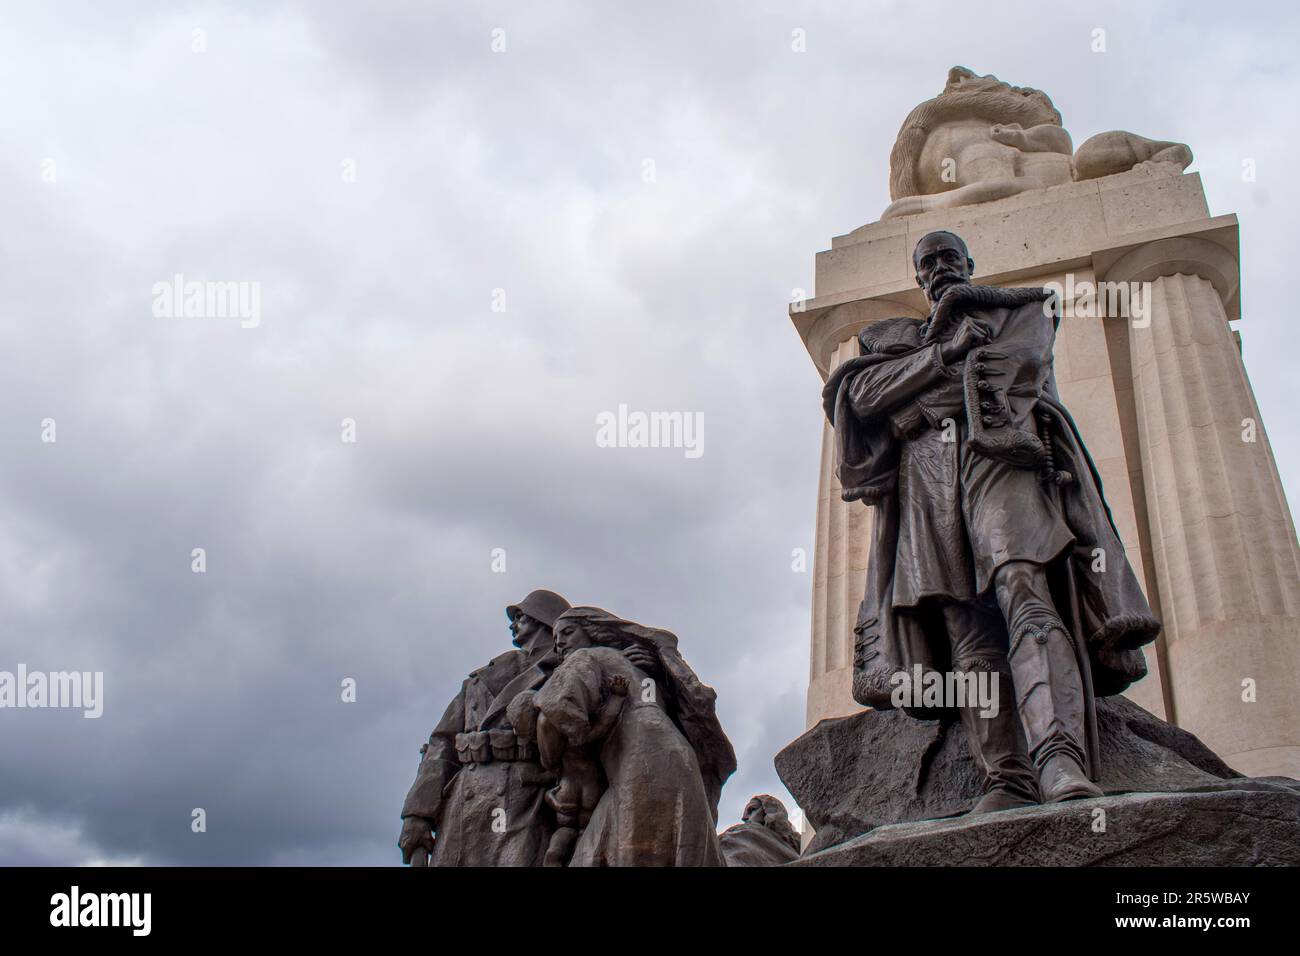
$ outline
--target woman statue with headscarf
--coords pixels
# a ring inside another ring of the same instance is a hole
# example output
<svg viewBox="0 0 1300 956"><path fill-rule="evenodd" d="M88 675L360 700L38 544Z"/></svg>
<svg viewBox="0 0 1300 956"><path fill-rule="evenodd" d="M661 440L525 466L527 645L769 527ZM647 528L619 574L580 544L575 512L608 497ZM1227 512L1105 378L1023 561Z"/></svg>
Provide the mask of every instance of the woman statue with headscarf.
<svg viewBox="0 0 1300 956"><path fill-rule="evenodd" d="M576 607L558 617L553 631L561 663L541 690L520 695L510 706L517 732L536 738L543 764L559 774L559 783L548 797L561 824L547 862L560 865L566 855L570 866L724 866L716 832L717 806L722 785L736 767L735 754L716 717L714 690L702 683L680 655L673 633L624 620L597 607Z"/></svg>

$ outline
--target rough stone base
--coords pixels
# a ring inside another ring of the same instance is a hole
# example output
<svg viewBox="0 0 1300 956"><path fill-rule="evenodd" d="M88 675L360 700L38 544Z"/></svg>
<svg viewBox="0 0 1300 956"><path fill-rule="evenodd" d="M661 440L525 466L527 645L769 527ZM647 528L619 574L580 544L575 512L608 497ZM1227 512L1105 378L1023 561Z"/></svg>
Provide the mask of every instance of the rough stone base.
<svg viewBox="0 0 1300 956"><path fill-rule="evenodd" d="M961 724L918 720L898 711L868 711L841 718L824 720L781 751L774 760L779 775L817 833L807 852L816 852L884 825L956 816L969 811L982 794L983 776L974 765ZM1245 780L1191 734L1165 722L1123 697L1098 700L1098 719L1102 758L1101 787L1106 794L1161 793L1268 787Z"/></svg>
<svg viewBox="0 0 1300 956"><path fill-rule="evenodd" d="M1210 792L1129 794L947 819L885 825L839 845L807 855L787 865L802 866L1300 866L1300 791L1278 783L1259 789ZM1099 810L1104 811L1104 829L1099 830Z"/></svg>

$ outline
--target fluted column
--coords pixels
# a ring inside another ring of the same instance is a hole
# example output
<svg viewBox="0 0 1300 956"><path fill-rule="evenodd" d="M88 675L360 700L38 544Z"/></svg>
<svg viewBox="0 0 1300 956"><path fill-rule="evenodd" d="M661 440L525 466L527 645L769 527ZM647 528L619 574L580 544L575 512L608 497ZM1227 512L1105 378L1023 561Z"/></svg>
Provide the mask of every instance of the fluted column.
<svg viewBox="0 0 1300 956"><path fill-rule="evenodd" d="M867 561L876 510L858 502L844 502L841 497L841 486L835 472L834 430L824 421L814 550L810 672L806 709L807 726L811 727L821 719L846 715L862 709L852 698L853 628L865 588ZM844 361L857 355L857 334L870 323L894 316L923 317L918 310L894 298L853 300L825 311L810 328L804 340L823 377Z"/></svg>
<svg viewBox="0 0 1300 956"><path fill-rule="evenodd" d="M1294 647L1300 636L1300 551L1274 459L1225 309L1236 290L1236 261L1225 249L1201 238L1165 239L1134 249L1106 272L1109 282L1150 282L1150 326L1129 329L1138 432L1153 554L1167 642L1174 722L1194 733L1244 775L1300 775L1300 688Z"/></svg>
<svg viewBox="0 0 1300 956"><path fill-rule="evenodd" d="M824 718L842 716L862 709L852 700L851 691L854 634L852 630L865 587L866 565L874 512L860 502L843 502L840 484L835 472L834 432L826 422L823 431L813 572L811 663L806 715L808 727ZM857 354L855 339L842 342L833 352L830 364L832 370L847 358Z"/></svg>

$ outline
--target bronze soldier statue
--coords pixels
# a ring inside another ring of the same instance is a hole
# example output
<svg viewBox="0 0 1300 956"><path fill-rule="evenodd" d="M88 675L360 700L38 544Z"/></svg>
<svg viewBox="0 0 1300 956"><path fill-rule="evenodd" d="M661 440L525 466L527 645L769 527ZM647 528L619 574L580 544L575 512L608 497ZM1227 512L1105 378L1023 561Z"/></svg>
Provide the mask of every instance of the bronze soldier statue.
<svg viewBox="0 0 1300 956"><path fill-rule="evenodd" d="M997 713L982 717L971 703L959 709L974 756L988 777L976 813L1100 795L1094 698L1119 692L1146 673L1141 647L1160 631L1119 540L1095 469L1072 419L1058 399L1051 364L1058 311L1046 290L973 286L974 263L961 237L941 230L922 237L913 253L916 277L932 308L928 319L884 319L859 334L860 353L833 371L823 393L824 408L836 431L837 467L845 501L860 500L877 508L865 596L856 622L854 696L861 704L892 708L893 676L904 671L998 674ZM905 708L918 717L944 716L924 707Z"/></svg>
<svg viewBox="0 0 1300 956"><path fill-rule="evenodd" d="M562 596L547 590L536 590L506 609L516 650L506 652L470 674L428 739L417 773L402 810L403 824L399 842L404 862L434 866L541 866L555 824L553 813L543 800L556 778L541 766L535 744L517 736L507 716L507 707L520 692L540 690L559 662L552 631L556 619L571 606Z"/></svg>

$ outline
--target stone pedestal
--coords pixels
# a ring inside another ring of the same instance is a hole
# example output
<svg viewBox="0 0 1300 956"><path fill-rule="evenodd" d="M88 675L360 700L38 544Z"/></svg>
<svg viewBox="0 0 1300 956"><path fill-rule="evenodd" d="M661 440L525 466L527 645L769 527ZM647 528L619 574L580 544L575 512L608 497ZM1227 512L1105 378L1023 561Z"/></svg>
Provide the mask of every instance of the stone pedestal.
<svg viewBox="0 0 1300 956"><path fill-rule="evenodd" d="M1300 866L1300 791L1278 790L1137 794L1069 802L952 819L886 825L838 846L806 855L788 865L797 866L1279 866Z"/></svg>
<svg viewBox="0 0 1300 956"><path fill-rule="evenodd" d="M778 753L774 764L817 834L804 850L803 861L823 865L1061 865L1142 864L1151 865L1300 863L1300 781L1282 777L1244 778L1194 736L1161 720L1120 695L1098 701L1098 731L1103 756L1099 781L1106 798L976 816L967 815L983 793L985 779L977 768L960 723L918 720L898 711L864 711L842 718L824 720Z"/></svg>
<svg viewBox="0 0 1300 956"><path fill-rule="evenodd" d="M1074 416L1097 464L1125 549L1166 632L1147 652L1149 674L1128 695L1150 711L1196 733L1231 764L1251 775L1300 775L1300 553L1279 478L1229 322L1239 317L1236 216L1210 217L1198 174L1160 175L1140 170L1028 192L1007 199L877 222L832 240L832 248L817 255L815 297L791 308L791 318L822 376L856 350L855 334L870 322L895 315L923 316L927 305L914 280L910 254L918 238L936 228L952 229L968 241L979 283L1007 286L1102 282L1150 282L1152 313L1145 328L1118 314L1062 318L1054 362L1061 397ZM824 428L815 549L808 724L858 710L851 698L852 626L862 591L871 522L871 509L839 500L830 430Z"/></svg>

